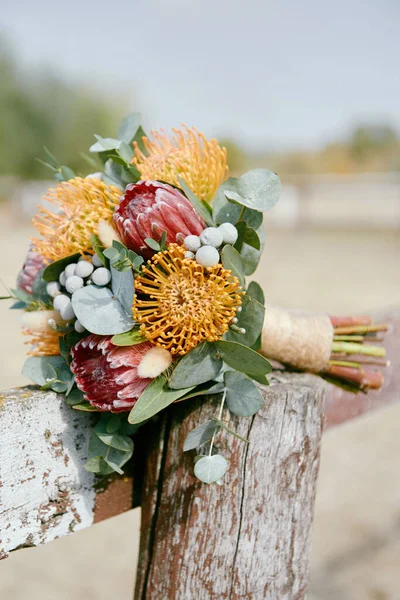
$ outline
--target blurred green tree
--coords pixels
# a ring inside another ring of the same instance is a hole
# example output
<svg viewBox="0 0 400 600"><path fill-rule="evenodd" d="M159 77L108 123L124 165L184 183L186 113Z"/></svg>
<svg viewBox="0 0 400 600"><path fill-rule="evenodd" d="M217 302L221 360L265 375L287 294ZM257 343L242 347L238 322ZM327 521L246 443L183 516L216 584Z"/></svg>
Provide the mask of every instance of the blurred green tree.
<svg viewBox="0 0 400 600"><path fill-rule="evenodd" d="M80 152L87 152L88 148L94 141L93 134L115 135L119 122L126 111L122 101L120 106L113 106L93 90L88 90L81 86L71 86L51 74L40 72L26 74L19 67L6 44L0 40L0 175L11 175L26 179L50 177L50 172L34 158L42 156L42 147L47 146L61 163L70 167L77 173L87 173L90 167L81 156Z"/></svg>

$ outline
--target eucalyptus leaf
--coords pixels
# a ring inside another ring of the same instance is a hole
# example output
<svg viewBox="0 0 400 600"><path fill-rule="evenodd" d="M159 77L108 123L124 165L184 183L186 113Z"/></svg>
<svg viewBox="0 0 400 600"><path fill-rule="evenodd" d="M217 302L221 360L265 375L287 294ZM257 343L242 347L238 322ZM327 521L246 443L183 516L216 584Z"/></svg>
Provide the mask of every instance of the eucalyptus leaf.
<svg viewBox="0 0 400 600"><path fill-rule="evenodd" d="M67 265L77 262L81 255L80 253L76 253L69 256L58 260L51 263L45 268L43 272L42 277L46 282L57 281L60 275L65 269Z"/></svg>
<svg viewBox="0 0 400 600"><path fill-rule="evenodd" d="M67 166L61 166L60 168L60 172L62 179L62 180L67 181L76 177L76 175L72 169Z"/></svg>
<svg viewBox="0 0 400 600"><path fill-rule="evenodd" d="M134 154L131 146L128 145L125 141L121 141L120 148L119 146L119 151L120 155L125 162L129 164L130 164Z"/></svg>
<svg viewBox="0 0 400 600"><path fill-rule="evenodd" d="M104 255L103 256L103 251L104 249L99 237L95 234L91 234L90 241L92 245L92 247L96 255L105 267L107 266L107 262Z"/></svg>
<svg viewBox="0 0 400 600"><path fill-rule="evenodd" d="M188 353L184 355L175 368L169 381L169 386L173 389L180 389L188 387L193 387L211 380L218 374L222 366L222 360L218 358L215 345L206 341L198 345Z"/></svg>
<svg viewBox="0 0 400 600"><path fill-rule="evenodd" d="M232 182L232 189L225 189L224 194L230 200L234 200L240 204L252 209L263 212L270 209L275 205L279 198L281 190L281 183L278 175L267 169L261 168L251 170Z"/></svg>
<svg viewBox="0 0 400 600"><path fill-rule="evenodd" d="M88 402L85 401L78 404L74 405L73 404L73 409L84 412L102 412L97 407L93 406Z"/></svg>
<svg viewBox="0 0 400 600"><path fill-rule="evenodd" d="M245 417L253 415L261 409L264 404L264 400L262 395L256 384L252 381L244 374L232 371L227 371L224 376L226 391L226 400L229 410L236 415Z"/></svg>
<svg viewBox="0 0 400 600"><path fill-rule="evenodd" d="M132 409L128 418L129 423L134 424L140 423L150 418L165 408L179 398L188 392L193 388L189 387L183 389L175 390L169 388L165 375L161 375L153 380L145 389Z"/></svg>
<svg viewBox="0 0 400 600"><path fill-rule="evenodd" d="M211 456L202 456L196 463L194 469L194 473L197 478L206 483L211 483L216 482L223 477L227 470L229 465L226 459L222 456L218 454Z"/></svg>
<svg viewBox="0 0 400 600"><path fill-rule="evenodd" d="M194 428L188 435L185 440L183 450L185 452L196 448L208 441L212 438L214 433L219 429L219 425L213 420L209 420Z"/></svg>
<svg viewBox="0 0 400 600"><path fill-rule="evenodd" d="M117 346L129 346L136 345L142 343L146 341L146 339L137 327L125 333L114 335L111 340L111 343Z"/></svg>
<svg viewBox="0 0 400 600"><path fill-rule="evenodd" d="M113 473L115 469L111 466L107 464L103 457L99 456L96 456L89 459L84 465L85 470L94 473L105 476Z"/></svg>
<svg viewBox="0 0 400 600"><path fill-rule="evenodd" d="M129 145L131 145L140 126L141 117L140 113L136 112L127 115L122 121L118 131L118 138L122 141Z"/></svg>
<svg viewBox="0 0 400 600"><path fill-rule="evenodd" d="M161 248L159 243L153 239L151 238L145 238L145 242L148 247L156 251L156 252L160 251Z"/></svg>
<svg viewBox="0 0 400 600"><path fill-rule="evenodd" d="M262 255L263 250L265 243L265 234L264 229L261 227L256 231L260 241L260 250L257 249L245 243L244 243L241 251L241 255L244 263L245 271L246 276L253 274L257 268Z"/></svg>
<svg viewBox="0 0 400 600"><path fill-rule="evenodd" d="M117 270L112 266L110 267L112 276L111 284L113 295L117 298L128 315L132 315L132 309L134 294L134 285L133 274L131 269L122 272Z"/></svg>
<svg viewBox="0 0 400 600"><path fill-rule="evenodd" d="M244 243L245 243L254 248L257 250L260 250L261 246L260 240L258 235L256 231L252 228L248 226L247 226L245 230L244 237Z"/></svg>
<svg viewBox="0 0 400 600"><path fill-rule="evenodd" d="M49 165L56 169L59 169L60 165L58 161L55 157L49 150L45 145L43 148L43 150L46 156L47 163L51 164Z"/></svg>
<svg viewBox="0 0 400 600"><path fill-rule="evenodd" d="M257 282L253 281L248 285L248 286L246 294L251 298L259 303L264 306L265 304L265 298L264 293L261 287Z"/></svg>
<svg viewBox="0 0 400 600"><path fill-rule="evenodd" d="M52 298L48 295L47 290L47 282L43 279L43 275L45 268L43 268L36 276L33 283L32 288L32 295L34 299L46 303L44 304L52 305Z"/></svg>
<svg viewBox="0 0 400 600"><path fill-rule="evenodd" d="M212 381L205 383L195 387L191 392L189 392L178 400L181 401L198 396L205 395L211 395L223 392L224 388L224 384L221 382L215 382Z"/></svg>
<svg viewBox="0 0 400 600"><path fill-rule="evenodd" d="M32 356L26 359L22 371L23 375L38 385L42 386L46 384L46 380L48 377L50 367L57 373L60 371L70 372L69 368L64 358L58 355L59 356Z"/></svg>
<svg viewBox="0 0 400 600"><path fill-rule="evenodd" d="M264 306L257 301L253 299L246 293L242 302L242 311L235 316L238 318L237 326L245 329L245 334L240 334L231 329L225 334L224 339L237 342L246 346L253 346L261 333L264 321L265 310Z"/></svg>
<svg viewBox="0 0 400 600"><path fill-rule="evenodd" d="M67 398L66 399L66 403L71 406L78 404L79 404L84 401L84 396L82 391L78 389L75 385L71 390Z"/></svg>
<svg viewBox="0 0 400 600"><path fill-rule="evenodd" d="M18 309L18 310L26 308L27 304L22 301L18 300L9 307L12 310ZM8 297L3 297L0 299L12 299L12 296Z"/></svg>
<svg viewBox="0 0 400 600"><path fill-rule="evenodd" d="M178 179L181 190L182 189L194 208L198 215L202 217L206 223L210 226L214 226L214 222L212 216L208 210L201 202L188 186L184 180L179 177Z"/></svg>
<svg viewBox="0 0 400 600"><path fill-rule="evenodd" d="M32 301L32 295L19 288L15 289L11 288L10 291L13 297L17 298L19 301L23 302L24 306L29 305ZM7 299L7 297L4 298Z"/></svg>
<svg viewBox="0 0 400 600"><path fill-rule="evenodd" d="M229 245L226 245L223 249L221 254L221 258L224 268L232 271L232 274L238 278L241 286L244 287L245 283L245 267L244 262L242 257L236 249Z"/></svg>
<svg viewBox="0 0 400 600"><path fill-rule="evenodd" d="M261 355L250 348L236 342L230 341L220 340L214 343L221 354L224 361L235 370L246 374L252 376L264 375L272 371L272 365Z"/></svg>
<svg viewBox="0 0 400 600"><path fill-rule="evenodd" d="M116 449L126 452L133 450L133 442L130 437L121 435L117 433L98 432L95 430L100 440L106 445Z"/></svg>
<svg viewBox="0 0 400 600"><path fill-rule="evenodd" d="M234 248L240 253L243 246L245 235L246 229L247 227L246 222L241 220L241 221L237 222L235 226L237 230L238 234L238 235L235 245L234 243Z"/></svg>
<svg viewBox="0 0 400 600"><path fill-rule="evenodd" d="M133 320L125 311L122 305L109 289L105 287L97 287L93 285L88 285L74 292L72 296L72 305L76 316L82 325L90 332L100 335L112 335L126 332L132 329L134 324Z"/></svg>
<svg viewBox="0 0 400 600"><path fill-rule="evenodd" d="M90 147L89 150L91 152L100 152L112 150L119 149L120 144L120 140L112 138L104 138L100 136L95 134L94 137L96 138L97 142Z"/></svg>

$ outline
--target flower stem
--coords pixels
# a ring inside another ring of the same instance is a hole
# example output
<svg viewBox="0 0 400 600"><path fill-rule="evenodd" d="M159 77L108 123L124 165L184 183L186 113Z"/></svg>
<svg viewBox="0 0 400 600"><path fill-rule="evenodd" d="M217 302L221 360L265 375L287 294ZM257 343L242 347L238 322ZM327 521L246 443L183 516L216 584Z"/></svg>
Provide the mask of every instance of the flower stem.
<svg viewBox="0 0 400 600"><path fill-rule="evenodd" d="M222 416L226 395L226 388L225 388L223 393L221 402L218 415L218 420L220 421ZM216 429L213 434L211 441L209 453L209 456L211 456L215 438L217 431Z"/></svg>
<svg viewBox="0 0 400 600"><path fill-rule="evenodd" d="M382 331L388 331L388 324L382 324L380 325L356 325L335 327L334 331L334 335L359 334L363 335L368 333Z"/></svg>
<svg viewBox="0 0 400 600"><path fill-rule="evenodd" d="M348 342L337 342L333 341L331 348L332 352L336 352L348 354L361 354L370 356L381 357L386 357L386 352L385 348L377 346L369 345L366 346L361 344Z"/></svg>

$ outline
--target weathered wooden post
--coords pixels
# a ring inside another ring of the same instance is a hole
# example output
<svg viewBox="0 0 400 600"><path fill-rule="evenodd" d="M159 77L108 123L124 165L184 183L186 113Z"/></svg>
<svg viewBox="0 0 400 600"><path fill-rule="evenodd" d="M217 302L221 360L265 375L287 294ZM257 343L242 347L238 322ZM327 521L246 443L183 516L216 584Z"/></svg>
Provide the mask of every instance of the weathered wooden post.
<svg viewBox="0 0 400 600"><path fill-rule="evenodd" d="M323 420L326 385L312 375L281 375L271 387L264 390L265 406L255 417L237 420L233 425L238 432L249 440L249 445L227 435L222 443L229 448L231 467L224 479L224 485L207 486L196 480L192 473L193 455L180 456L185 437L198 422L211 417L217 411L214 402L191 401L177 404L160 419L158 427L148 427L148 452L145 458L147 465L143 489L140 558L135 600L177 599L215 600L247 598L255 600L270 599L290 600L305 598L309 571L310 540Z"/></svg>

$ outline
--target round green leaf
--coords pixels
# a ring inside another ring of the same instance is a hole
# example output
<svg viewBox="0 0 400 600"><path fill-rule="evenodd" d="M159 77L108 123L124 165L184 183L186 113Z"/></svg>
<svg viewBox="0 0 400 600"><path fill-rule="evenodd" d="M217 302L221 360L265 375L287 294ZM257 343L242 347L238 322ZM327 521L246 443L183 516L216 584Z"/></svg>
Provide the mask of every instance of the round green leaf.
<svg viewBox="0 0 400 600"><path fill-rule="evenodd" d="M100 335L112 335L126 332L133 328L134 323L131 317L127 314L119 301L108 288L90 285L77 290L72 296L72 305L76 316L83 326L92 333Z"/></svg>
<svg viewBox="0 0 400 600"><path fill-rule="evenodd" d="M279 198L281 190L281 183L278 175L267 169L259 168L250 171L246 173L239 178L232 181L232 189L225 189L224 193L227 198L247 207L262 212L270 209L275 205Z"/></svg>
<svg viewBox="0 0 400 600"><path fill-rule="evenodd" d="M263 357L262 355L247 347L236 342L221 340L215 343L222 356L224 362L230 366L234 370L245 373L250 376L259 376L271 372L272 367L268 360Z"/></svg>
<svg viewBox="0 0 400 600"><path fill-rule="evenodd" d="M170 379L169 384L170 388L175 389L185 388L199 385L215 378L218 374L222 366L222 360L218 358L215 346L208 342L203 342L197 346L190 352L181 359L175 368Z"/></svg>
<svg viewBox="0 0 400 600"><path fill-rule="evenodd" d="M131 315L134 295L134 285L133 274L131 269L124 271L119 271L112 266L111 267L112 279L111 283L113 294L117 298L128 315Z"/></svg>
<svg viewBox="0 0 400 600"><path fill-rule="evenodd" d="M227 371L225 375L226 400L229 410L236 415L245 417L254 415L263 406L264 402L263 396L253 381L252 381L244 374L232 371Z"/></svg>
<svg viewBox="0 0 400 600"><path fill-rule="evenodd" d="M216 482L223 477L227 470L229 465L226 459L220 455L216 454L214 455L201 457L196 463L194 469L194 473L197 478L206 483L211 483Z"/></svg>
<svg viewBox="0 0 400 600"><path fill-rule="evenodd" d="M226 245L223 249L221 255L222 263L225 269L231 270L233 275L237 277L242 287L244 287L245 281L245 267L244 262L242 257L236 249L229 245Z"/></svg>
<svg viewBox="0 0 400 600"><path fill-rule="evenodd" d="M196 448L201 445L210 440L217 429L219 429L219 426L217 422L212 420L208 420L198 426L189 433L185 440L183 450L185 452Z"/></svg>

